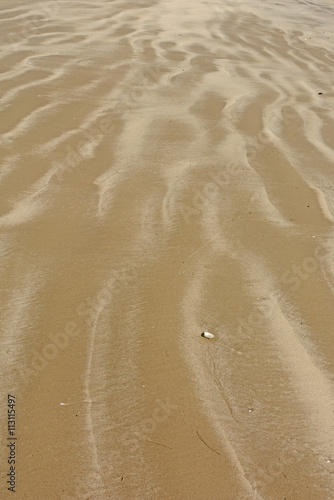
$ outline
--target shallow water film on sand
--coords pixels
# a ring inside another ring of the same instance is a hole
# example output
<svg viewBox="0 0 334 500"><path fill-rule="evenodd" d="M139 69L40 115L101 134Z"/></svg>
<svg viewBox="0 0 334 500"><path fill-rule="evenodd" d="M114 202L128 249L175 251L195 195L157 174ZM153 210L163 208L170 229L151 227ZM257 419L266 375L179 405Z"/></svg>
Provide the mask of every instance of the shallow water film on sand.
<svg viewBox="0 0 334 500"><path fill-rule="evenodd" d="M23 500L332 500L334 496L334 192L334 67L333 2L329 0L212 0L90 0L0 1L0 84L1 136L0 200L1 332L0 336L1 438L1 498Z"/></svg>

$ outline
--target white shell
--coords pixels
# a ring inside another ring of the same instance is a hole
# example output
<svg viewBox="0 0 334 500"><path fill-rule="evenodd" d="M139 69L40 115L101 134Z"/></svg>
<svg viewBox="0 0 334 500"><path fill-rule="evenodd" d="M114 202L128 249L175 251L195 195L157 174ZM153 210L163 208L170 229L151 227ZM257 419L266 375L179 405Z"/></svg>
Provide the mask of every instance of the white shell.
<svg viewBox="0 0 334 500"><path fill-rule="evenodd" d="M212 334L208 332L203 332L201 335L201 336L206 338L209 339L213 339L215 336Z"/></svg>

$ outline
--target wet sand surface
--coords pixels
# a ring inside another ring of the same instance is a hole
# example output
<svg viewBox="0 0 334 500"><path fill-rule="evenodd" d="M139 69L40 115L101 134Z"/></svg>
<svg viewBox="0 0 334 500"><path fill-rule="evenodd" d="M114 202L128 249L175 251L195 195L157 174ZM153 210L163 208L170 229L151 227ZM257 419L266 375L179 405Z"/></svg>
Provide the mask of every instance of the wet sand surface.
<svg viewBox="0 0 334 500"><path fill-rule="evenodd" d="M16 396L15 499L105 500L330 500L334 498L334 296L333 167L334 153L334 67L333 4L330 0L261 1L141 0L136 2L99 0L34 2L0 2L1 166L0 172L1 280L1 498L12 498L7 482L8 464L7 394ZM211 341L200 336L204 330L216 335Z"/></svg>

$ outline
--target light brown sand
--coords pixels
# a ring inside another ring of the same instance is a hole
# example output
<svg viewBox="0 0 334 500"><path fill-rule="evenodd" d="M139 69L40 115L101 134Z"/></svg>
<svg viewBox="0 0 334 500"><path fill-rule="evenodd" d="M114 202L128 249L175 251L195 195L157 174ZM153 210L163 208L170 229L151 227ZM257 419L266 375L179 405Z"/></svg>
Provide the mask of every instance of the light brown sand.
<svg viewBox="0 0 334 500"><path fill-rule="evenodd" d="M1 274L1 498L13 498L7 488L7 393L15 394L17 411L16 500L115 500L330 500L334 498L334 307L333 85L334 77L333 3L329 0L204 1L198 0L101 0L0 2L1 162L0 176ZM215 334L213 341L199 336L204 329Z"/></svg>

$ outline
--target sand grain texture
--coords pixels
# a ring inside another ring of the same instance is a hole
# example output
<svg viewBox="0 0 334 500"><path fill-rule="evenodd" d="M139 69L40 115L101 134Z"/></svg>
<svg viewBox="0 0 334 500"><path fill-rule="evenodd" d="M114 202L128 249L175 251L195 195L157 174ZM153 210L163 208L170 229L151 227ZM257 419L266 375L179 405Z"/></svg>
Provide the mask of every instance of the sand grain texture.
<svg viewBox="0 0 334 500"><path fill-rule="evenodd" d="M17 396L17 500L209 500L330 500L334 498L334 307L333 83L334 73L333 5L331 1L282 1L121 0L49 1L44 3L25 0L18 2L0 1L1 166L0 170L1 360L1 498L13 498L7 488L7 393ZM216 336L211 340L200 337L205 330Z"/></svg>

